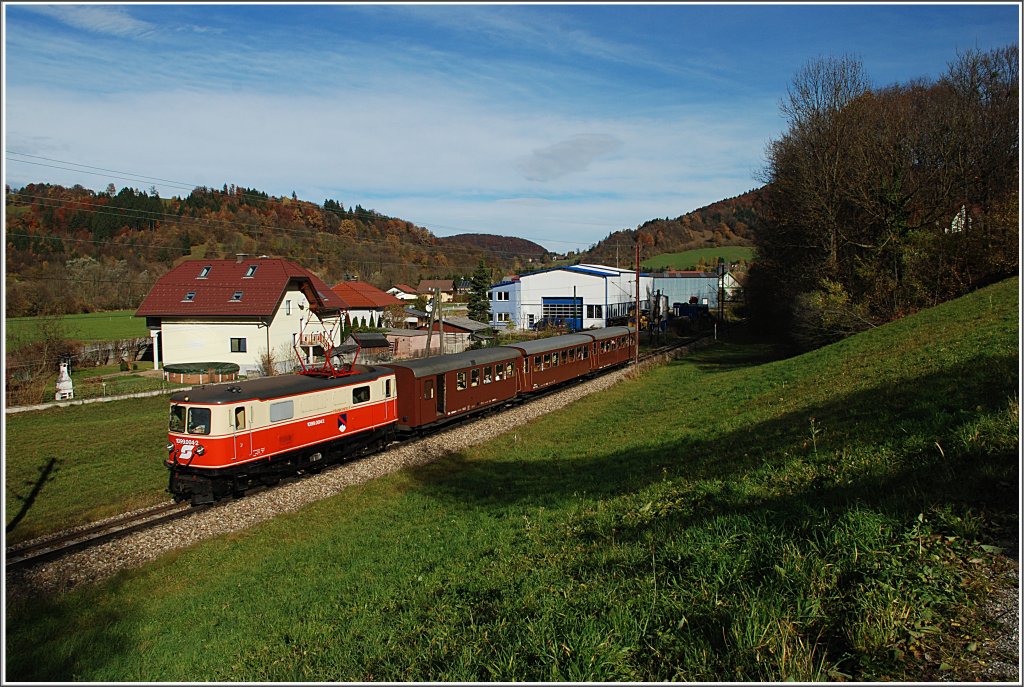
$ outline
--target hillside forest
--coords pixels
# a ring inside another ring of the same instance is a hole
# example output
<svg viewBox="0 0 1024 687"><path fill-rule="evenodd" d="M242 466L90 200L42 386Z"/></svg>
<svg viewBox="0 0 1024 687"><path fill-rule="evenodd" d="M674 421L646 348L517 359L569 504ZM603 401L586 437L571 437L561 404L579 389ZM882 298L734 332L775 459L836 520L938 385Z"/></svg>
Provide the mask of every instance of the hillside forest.
<svg viewBox="0 0 1024 687"><path fill-rule="evenodd" d="M483 259L498 278L505 273L535 269L548 254L542 246L522 239L475 234L439 238L413 223L330 199L320 205L293 197L273 197L260 190L226 185L219 189L199 187L184 197L161 198L155 188L145 191L126 187L118 191L111 183L104 192L39 183L16 190L6 187L6 316L50 315L136 308L157 279L183 259L231 258L240 253L289 258L331 283L355 276L386 290L398 282L418 283L419 279L468 277Z"/></svg>
<svg viewBox="0 0 1024 687"><path fill-rule="evenodd" d="M938 80L873 87L861 63L849 57L812 61L796 74L781 107L789 129L769 146L759 228L755 233L755 258L746 287L750 314L758 325L786 333L800 348L813 348L951 299L1019 272L1019 56L1016 46L985 52L971 51L961 54Z"/></svg>

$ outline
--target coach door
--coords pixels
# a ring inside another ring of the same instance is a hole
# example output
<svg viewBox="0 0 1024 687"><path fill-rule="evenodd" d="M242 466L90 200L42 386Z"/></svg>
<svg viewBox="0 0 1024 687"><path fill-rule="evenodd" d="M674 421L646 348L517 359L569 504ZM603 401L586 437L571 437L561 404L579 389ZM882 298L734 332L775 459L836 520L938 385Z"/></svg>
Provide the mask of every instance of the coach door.
<svg viewBox="0 0 1024 687"><path fill-rule="evenodd" d="M436 408L438 416L444 416L445 412L445 374L438 374L436 377L437 397L436 395L437 403Z"/></svg>
<svg viewBox="0 0 1024 687"><path fill-rule="evenodd" d="M236 461L251 458L251 411L244 406L236 406L233 410L232 422L234 431L234 457Z"/></svg>

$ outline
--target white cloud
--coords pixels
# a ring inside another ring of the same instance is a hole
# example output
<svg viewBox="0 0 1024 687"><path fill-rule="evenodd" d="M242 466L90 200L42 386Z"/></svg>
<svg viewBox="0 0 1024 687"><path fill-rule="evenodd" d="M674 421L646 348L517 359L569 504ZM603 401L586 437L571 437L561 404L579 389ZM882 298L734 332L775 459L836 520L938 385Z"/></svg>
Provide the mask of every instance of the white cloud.
<svg viewBox="0 0 1024 687"><path fill-rule="evenodd" d="M24 8L50 17L70 26L95 33L124 37L140 37L155 29L154 25L134 18L122 9L106 6L62 5L26 5Z"/></svg>

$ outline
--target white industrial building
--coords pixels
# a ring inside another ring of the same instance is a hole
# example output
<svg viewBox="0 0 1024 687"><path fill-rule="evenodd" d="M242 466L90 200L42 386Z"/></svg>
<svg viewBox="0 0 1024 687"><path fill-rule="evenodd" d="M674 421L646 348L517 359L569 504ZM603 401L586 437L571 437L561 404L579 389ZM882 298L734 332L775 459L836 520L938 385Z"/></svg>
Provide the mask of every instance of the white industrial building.
<svg viewBox="0 0 1024 687"><path fill-rule="evenodd" d="M529 329L548 324L563 326L575 330L603 327L625 321L636 302L637 277L634 271L594 264L580 264L541 270L508 279L492 286L488 293L491 327ZM647 301L653 282L651 276L640 273L641 309L647 307Z"/></svg>

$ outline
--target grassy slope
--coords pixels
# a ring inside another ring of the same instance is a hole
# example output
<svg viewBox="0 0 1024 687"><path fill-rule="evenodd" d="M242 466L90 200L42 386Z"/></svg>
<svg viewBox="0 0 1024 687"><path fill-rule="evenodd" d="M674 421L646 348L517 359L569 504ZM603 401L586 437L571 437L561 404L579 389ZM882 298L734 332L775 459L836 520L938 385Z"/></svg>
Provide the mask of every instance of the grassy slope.
<svg viewBox="0 0 1024 687"><path fill-rule="evenodd" d="M250 531L193 547L94 588L8 610L8 678L60 680L635 680L928 679L976 660L966 646L981 630L970 614L973 572L1002 534L1016 531L1018 467L1018 280L1014 280L802 357L771 362L767 347L738 343L721 345L645 375L483 447L367 484Z"/></svg>
<svg viewBox="0 0 1024 687"><path fill-rule="evenodd" d="M107 341L131 338L149 338L149 333L146 327L145 318L135 318L133 309L116 311L69 315L59 317L59 326L65 330L67 338L82 341ZM6 318L6 345L9 351L41 339L37 323L46 318L30 317Z"/></svg>
<svg viewBox="0 0 1024 687"><path fill-rule="evenodd" d="M10 415L5 418L6 522L8 543L19 542L62 527L80 524L167 499L165 469L161 463L166 442L167 396L158 396L124 401L101 403ZM44 484L37 491L36 486L51 460L53 465Z"/></svg>
<svg viewBox="0 0 1024 687"><path fill-rule="evenodd" d="M707 264L714 264L720 256L728 262L732 262L741 258L749 262L752 258L754 248L738 246L723 246L716 248L707 248L695 249L677 253L667 253L655 256L642 262L642 269L661 269L665 268L678 269L693 269L698 263L702 256Z"/></svg>

